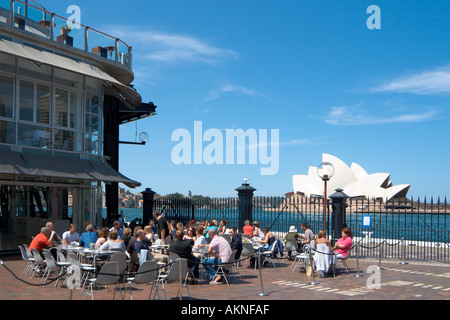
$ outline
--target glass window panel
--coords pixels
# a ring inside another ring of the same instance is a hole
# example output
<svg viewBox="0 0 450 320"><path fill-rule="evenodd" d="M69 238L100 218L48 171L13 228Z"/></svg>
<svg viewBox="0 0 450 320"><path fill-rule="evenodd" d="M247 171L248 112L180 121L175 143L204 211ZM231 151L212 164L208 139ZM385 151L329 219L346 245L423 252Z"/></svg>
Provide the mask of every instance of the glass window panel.
<svg viewBox="0 0 450 320"><path fill-rule="evenodd" d="M14 122L4 121L0 120L0 143L12 144L16 144L16 125Z"/></svg>
<svg viewBox="0 0 450 320"><path fill-rule="evenodd" d="M55 91L55 126L66 127L68 126L67 119L68 121L68 112L67 114L68 106L68 100L69 94L67 90L56 88Z"/></svg>
<svg viewBox="0 0 450 320"><path fill-rule="evenodd" d="M13 107L14 87L14 80L13 78L0 75L0 117L13 118Z"/></svg>
<svg viewBox="0 0 450 320"><path fill-rule="evenodd" d="M68 151L83 152L83 134L65 130L55 130L54 139L54 149Z"/></svg>
<svg viewBox="0 0 450 320"><path fill-rule="evenodd" d="M18 66L19 74L22 75L30 77L36 79L38 79L50 82L52 81L52 68L49 66L40 63L36 63L31 61L19 58L18 61Z"/></svg>
<svg viewBox="0 0 450 320"><path fill-rule="evenodd" d="M46 124L50 124L50 104L50 87L48 86L38 84L37 87L37 100L36 121L38 122Z"/></svg>
<svg viewBox="0 0 450 320"><path fill-rule="evenodd" d="M88 93L86 95L86 112L88 112L98 114L101 112L102 108L101 109L102 100L100 96L95 95Z"/></svg>
<svg viewBox="0 0 450 320"><path fill-rule="evenodd" d="M55 68L54 71L54 79L55 83L76 89L83 90L83 76L80 74L75 73Z"/></svg>
<svg viewBox="0 0 450 320"><path fill-rule="evenodd" d="M6 54L0 53L0 70L5 71L12 73L16 73L16 59L14 56Z"/></svg>
<svg viewBox="0 0 450 320"><path fill-rule="evenodd" d="M86 91L98 96L103 96L103 85L101 81L97 79L89 77L86 77Z"/></svg>
<svg viewBox="0 0 450 320"><path fill-rule="evenodd" d="M83 127L82 118L83 112L82 105L82 94L71 92L70 95L70 128L79 129L80 131Z"/></svg>
<svg viewBox="0 0 450 320"><path fill-rule="evenodd" d="M33 121L34 107L34 83L22 80L20 82L20 91L19 96L20 94L19 111L19 120Z"/></svg>
<svg viewBox="0 0 450 320"><path fill-rule="evenodd" d="M85 136L85 146L86 148L85 152L88 153L97 155L101 155L101 144L99 136L87 134Z"/></svg>
<svg viewBox="0 0 450 320"><path fill-rule="evenodd" d="M18 126L18 144L24 146L28 146L47 149L51 149L52 133L52 129L39 126L23 124L19 123Z"/></svg>

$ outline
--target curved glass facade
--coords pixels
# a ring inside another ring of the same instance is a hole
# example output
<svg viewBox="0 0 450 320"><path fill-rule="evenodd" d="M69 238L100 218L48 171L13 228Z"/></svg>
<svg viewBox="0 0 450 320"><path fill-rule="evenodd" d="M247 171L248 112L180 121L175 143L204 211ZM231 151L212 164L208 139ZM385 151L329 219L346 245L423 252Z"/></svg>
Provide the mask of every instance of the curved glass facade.
<svg viewBox="0 0 450 320"><path fill-rule="evenodd" d="M44 65L40 65L30 61L5 54L0 54L0 144L20 146L24 149L28 148L45 152L64 152L78 156L83 154L101 157L103 153L102 148L103 122L103 83L99 80L64 70Z"/></svg>

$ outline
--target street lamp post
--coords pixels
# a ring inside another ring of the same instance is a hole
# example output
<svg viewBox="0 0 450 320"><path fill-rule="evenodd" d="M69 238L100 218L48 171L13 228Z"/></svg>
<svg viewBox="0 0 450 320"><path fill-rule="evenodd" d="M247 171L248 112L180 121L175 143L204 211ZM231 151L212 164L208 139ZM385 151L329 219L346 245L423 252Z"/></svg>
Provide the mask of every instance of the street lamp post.
<svg viewBox="0 0 450 320"><path fill-rule="evenodd" d="M323 229L326 233L326 224L327 202L327 182L331 179L335 172L334 166L329 162L323 162L318 166L317 171L318 176L324 181L324 186L323 207Z"/></svg>

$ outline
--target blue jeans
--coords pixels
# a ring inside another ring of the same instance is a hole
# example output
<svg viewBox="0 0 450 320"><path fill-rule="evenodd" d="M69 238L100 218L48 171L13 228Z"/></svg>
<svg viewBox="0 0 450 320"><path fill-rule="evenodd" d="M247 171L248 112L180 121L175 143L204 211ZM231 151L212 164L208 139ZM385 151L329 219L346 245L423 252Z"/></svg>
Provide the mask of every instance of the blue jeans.
<svg viewBox="0 0 450 320"><path fill-rule="evenodd" d="M214 280L214 276L216 272L217 268L217 264L222 264L221 259L215 258L208 258L210 259L205 259L201 262L208 273L210 281L212 281Z"/></svg>

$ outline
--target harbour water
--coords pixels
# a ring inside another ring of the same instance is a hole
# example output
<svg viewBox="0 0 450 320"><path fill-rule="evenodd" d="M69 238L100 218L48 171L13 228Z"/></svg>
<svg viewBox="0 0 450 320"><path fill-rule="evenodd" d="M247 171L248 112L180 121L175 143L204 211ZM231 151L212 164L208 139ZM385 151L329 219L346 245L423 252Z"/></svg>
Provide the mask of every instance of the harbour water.
<svg viewBox="0 0 450 320"><path fill-rule="evenodd" d="M428 214L407 213L399 214L386 213L366 214L372 216L372 228L362 228L362 214L349 213L346 220L356 237L362 237L368 232L372 232L371 236L374 238L389 239L402 239L416 241L442 242L447 243L450 241L447 229L450 224L450 215L445 215L435 216ZM265 226L269 227L273 232L282 233L286 233L292 224L300 231L300 224L307 223L315 233L322 229L323 223L323 216L318 213L308 213L300 214L297 212L282 212L284 213L266 211L254 210L253 215L253 220L259 222L261 227ZM195 220L198 221L215 219L219 222L223 219L228 220L228 226L237 226L238 222L238 210L235 208L225 210L195 209ZM125 221L129 223L135 218L142 218L143 213L142 208L122 208L118 211L123 211L125 217ZM102 217L106 219L106 209L102 208ZM170 216L171 212L166 213Z"/></svg>

